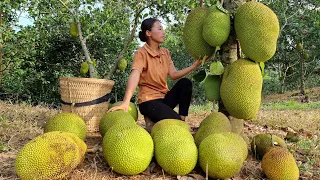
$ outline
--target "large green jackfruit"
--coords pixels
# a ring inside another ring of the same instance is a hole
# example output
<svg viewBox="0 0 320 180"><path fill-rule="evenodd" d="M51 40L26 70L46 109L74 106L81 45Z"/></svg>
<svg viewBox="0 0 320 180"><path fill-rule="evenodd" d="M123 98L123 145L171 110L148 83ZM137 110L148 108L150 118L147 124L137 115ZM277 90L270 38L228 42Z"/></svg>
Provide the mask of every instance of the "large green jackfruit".
<svg viewBox="0 0 320 180"><path fill-rule="evenodd" d="M224 73L221 85L220 90L221 99L226 109L230 114L232 116L241 119L251 119L255 117L258 112L260 105L261 101L262 81L262 76L259 64L245 59L240 59L227 66Z"/></svg>
<svg viewBox="0 0 320 180"><path fill-rule="evenodd" d="M230 22L230 16L220 10L215 6L208 12L207 18L206 16L205 20L204 18L202 35L206 42L212 46L220 46L228 39L230 32L231 27Z"/></svg>
<svg viewBox="0 0 320 180"><path fill-rule="evenodd" d="M211 56L214 52L215 48L211 46L204 40L202 36L203 22L204 19L207 15L208 9L206 8L199 7L190 11L185 23L183 31L183 36L182 38L187 51L192 57L197 58L207 56Z"/></svg>
<svg viewBox="0 0 320 180"><path fill-rule="evenodd" d="M210 101L218 101L220 98L220 76L216 75L208 75L204 81L204 85L205 97Z"/></svg>
<svg viewBox="0 0 320 180"><path fill-rule="evenodd" d="M235 16L235 28L236 34L239 40L241 48L245 55L251 59L257 62L264 62L268 60L273 57L276 51L277 40L279 36L279 22L276 14L268 7L262 3L258 2L251 1L244 4L237 8Z"/></svg>

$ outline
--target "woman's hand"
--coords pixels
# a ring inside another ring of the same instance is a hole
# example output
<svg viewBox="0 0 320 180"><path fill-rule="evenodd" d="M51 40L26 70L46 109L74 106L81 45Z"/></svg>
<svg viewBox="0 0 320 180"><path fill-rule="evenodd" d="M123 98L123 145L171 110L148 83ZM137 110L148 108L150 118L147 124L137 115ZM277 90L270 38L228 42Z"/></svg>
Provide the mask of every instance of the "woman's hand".
<svg viewBox="0 0 320 180"><path fill-rule="evenodd" d="M192 66L195 68L199 67L202 63L202 59L200 56L193 64ZM210 56L208 56L207 58L206 56L205 62L210 61L208 60L212 57Z"/></svg>
<svg viewBox="0 0 320 180"><path fill-rule="evenodd" d="M118 110L125 110L123 111L128 112L129 103L122 102L120 105L116 106L113 107L108 110L107 112L110 112Z"/></svg>

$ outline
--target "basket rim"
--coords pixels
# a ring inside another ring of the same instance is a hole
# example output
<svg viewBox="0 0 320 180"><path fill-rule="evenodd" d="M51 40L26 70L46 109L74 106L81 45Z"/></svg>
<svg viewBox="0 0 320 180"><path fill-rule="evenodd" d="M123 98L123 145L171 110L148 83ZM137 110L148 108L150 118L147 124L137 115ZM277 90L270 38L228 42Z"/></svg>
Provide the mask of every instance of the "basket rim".
<svg viewBox="0 0 320 180"><path fill-rule="evenodd" d="M105 83L109 83L110 85L114 85L115 83L115 81L107 79L95 78L90 78L74 77L61 77L60 76L59 81L64 81L68 80L82 82L86 82L91 81L89 82Z"/></svg>

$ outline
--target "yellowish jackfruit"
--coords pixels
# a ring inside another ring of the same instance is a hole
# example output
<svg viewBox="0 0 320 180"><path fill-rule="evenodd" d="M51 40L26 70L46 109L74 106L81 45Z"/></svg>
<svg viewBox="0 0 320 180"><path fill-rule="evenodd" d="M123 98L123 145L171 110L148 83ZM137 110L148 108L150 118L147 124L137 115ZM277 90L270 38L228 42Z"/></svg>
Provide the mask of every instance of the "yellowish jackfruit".
<svg viewBox="0 0 320 180"><path fill-rule="evenodd" d="M261 164L262 169L268 179L273 180L298 180L299 178L299 169L295 160L293 156L290 152L285 149L281 147L272 147L272 148L268 150L266 154L263 157Z"/></svg>
<svg viewBox="0 0 320 180"><path fill-rule="evenodd" d="M239 119L251 119L255 117L258 112L260 105L261 101L262 81L262 77L260 68L258 64L254 62L244 59L240 59L227 66L224 73L220 89L220 93L221 99L225 107L230 114L230 115Z"/></svg>
<svg viewBox="0 0 320 180"><path fill-rule="evenodd" d="M231 125L229 120L223 113L219 112L213 112L202 121L201 122L199 128L196 133L194 137L197 146L199 146L201 142L201 141L211 134L218 133L227 132L231 132Z"/></svg>
<svg viewBox="0 0 320 180"><path fill-rule="evenodd" d="M80 139L77 140L77 142L72 137L63 132L54 131L40 135L27 143L18 153L15 163L15 168L18 176L24 180L43 179L59 179L63 178L71 172L81 162L83 158L82 151L78 145Z"/></svg>
<svg viewBox="0 0 320 180"><path fill-rule="evenodd" d="M123 59L122 58L119 62L117 68L118 66L118 69L122 71L126 69L127 65L127 60Z"/></svg>
<svg viewBox="0 0 320 180"><path fill-rule="evenodd" d="M234 20L236 34L240 43L241 48L245 55L246 55L251 59L257 62L264 62L268 60L273 57L276 51L277 41L279 36L279 32L280 28L278 19L276 14L268 7L262 3L253 1L251 1L244 4L237 8L235 15L235 22Z"/></svg>
<svg viewBox="0 0 320 180"><path fill-rule="evenodd" d="M132 116L127 112L121 111L112 111L114 112L109 112L104 115L101 119L99 125L99 132L103 138L105 134L113 125L121 123L123 124L124 123L135 125L136 123Z"/></svg>
<svg viewBox="0 0 320 180"><path fill-rule="evenodd" d="M152 138L156 132L165 126L174 125L179 125L185 129L190 132L191 129L189 123L188 125L185 121L174 119L164 119L160 121L159 121L156 123L154 125L151 130L151 134Z"/></svg>
<svg viewBox="0 0 320 180"><path fill-rule="evenodd" d="M212 134L204 139L201 143L199 147L199 164L202 170L206 172L206 169L208 169L208 176L217 179L223 179L230 178L236 174L239 173L243 165L244 161L247 157L248 153L247 145L245 141L239 135L229 132L224 133Z"/></svg>
<svg viewBox="0 0 320 180"><path fill-rule="evenodd" d="M128 111L135 120L136 122L138 118L138 110L136 105L132 102L129 103ZM112 104L109 104L109 108L108 106L109 109L115 106L117 106L121 104L122 102L123 101L119 101Z"/></svg>
<svg viewBox="0 0 320 180"><path fill-rule="evenodd" d="M44 132L59 131L68 132L76 134L80 139L84 140L86 136L86 125L83 119L79 116L75 114L63 112L56 115L47 121L44 127Z"/></svg>
<svg viewBox="0 0 320 180"><path fill-rule="evenodd" d="M135 175L140 173L144 171L149 165L152 159L154 151L154 146L153 141L150 135L146 130L141 127L137 125L127 124L116 124L109 129L104 135L102 148L104 157L110 167L116 172L120 174L127 175Z"/></svg>
<svg viewBox="0 0 320 180"><path fill-rule="evenodd" d="M275 135L263 133L262 133L253 137L252 141L251 142L251 150L257 159L262 159L262 158L267 151L274 146L279 146L285 148L287 147L286 142L281 138Z"/></svg>
<svg viewBox="0 0 320 180"><path fill-rule="evenodd" d="M212 53L213 55L215 49L211 46L203 39L202 34L203 24L204 18L207 16L208 8L199 7L191 10L188 15L184 26L183 33L183 41L187 51L192 57L196 58L196 59L200 57L202 58L205 56L212 56Z"/></svg>
<svg viewBox="0 0 320 180"><path fill-rule="evenodd" d="M70 33L73 38L75 38L79 36L78 28L76 23L72 22L70 24Z"/></svg>
<svg viewBox="0 0 320 180"><path fill-rule="evenodd" d="M153 139L155 146L155 157L158 163L163 169L165 171L169 174L174 175L184 175L189 173L195 166L197 162L197 148L194 142L194 140L189 130L182 126L178 124L173 124L171 125L163 126L158 129L154 134Z"/></svg>

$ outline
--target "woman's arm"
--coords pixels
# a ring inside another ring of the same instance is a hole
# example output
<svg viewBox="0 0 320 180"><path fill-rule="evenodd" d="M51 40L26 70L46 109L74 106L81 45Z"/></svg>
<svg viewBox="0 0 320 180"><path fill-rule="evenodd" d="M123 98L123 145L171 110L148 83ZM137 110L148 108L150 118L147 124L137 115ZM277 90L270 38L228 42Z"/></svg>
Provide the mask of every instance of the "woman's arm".
<svg viewBox="0 0 320 180"><path fill-rule="evenodd" d="M200 58L198 59L190 66L181 70L177 71L173 63L172 65L171 63L169 71L169 75L172 80L175 80L180 78L184 76L189 73L195 69L199 66L201 65L202 61L202 59ZM206 60L208 60L207 58Z"/></svg>
<svg viewBox="0 0 320 180"><path fill-rule="evenodd" d="M109 110L107 111L109 112L117 110L122 109L127 112L131 97L132 97L135 90L138 84L140 77L140 71L135 69L133 69L128 79L127 85L126 87L125 96L122 103L118 106L116 106L112 108Z"/></svg>

